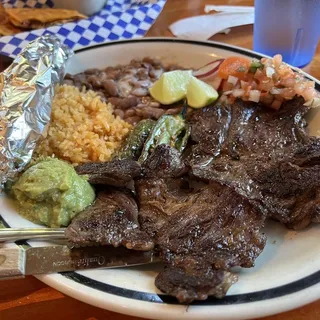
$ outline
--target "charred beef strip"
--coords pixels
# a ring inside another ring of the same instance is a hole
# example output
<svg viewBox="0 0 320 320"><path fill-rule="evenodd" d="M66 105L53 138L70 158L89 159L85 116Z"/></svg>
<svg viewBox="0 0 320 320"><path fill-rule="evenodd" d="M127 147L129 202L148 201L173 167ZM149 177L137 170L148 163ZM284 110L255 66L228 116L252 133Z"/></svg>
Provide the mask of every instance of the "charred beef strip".
<svg viewBox="0 0 320 320"><path fill-rule="evenodd" d="M206 300L210 296L214 296L218 298L223 298L230 287L233 284L237 281L237 277L232 273L221 270L215 270L210 267L195 271L189 274L181 269L173 267L167 267L163 272L159 273L155 281L156 286L162 291L174 296L182 303L190 303L194 300Z"/></svg>
<svg viewBox="0 0 320 320"><path fill-rule="evenodd" d="M156 280L156 284L159 289L178 298L181 303L188 303L194 300L204 300L210 295L218 297L223 297L232 283L236 281L237 277L229 271L232 266L252 267L256 258L264 248L266 239L260 231L265 219L263 215L254 209L247 201L230 189L217 183L205 184L196 190L187 177L176 178L181 175L184 165L179 156L171 147L159 145L144 164L144 177L136 181L136 190L140 207L139 218L141 229L152 237L166 265L165 271L161 272ZM172 159L166 163L167 158Z"/></svg>
<svg viewBox="0 0 320 320"><path fill-rule="evenodd" d="M197 110L191 114L190 123L192 127L191 134L191 139L197 143L194 149L195 156L199 150L199 156L204 154L220 156L222 154L228 155L231 159L236 160L245 153L248 154L257 154L264 155L267 160L278 160L292 153L310 140L306 132L306 123L303 116L308 112L308 107L303 106L304 100L298 98L293 100L285 102L279 111L275 111L269 108L240 100L236 100L233 104L217 103L216 105Z"/></svg>
<svg viewBox="0 0 320 320"><path fill-rule="evenodd" d="M66 237L72 245L79 246L102 245L111 245L115 247L122 245L129 249L148 251L154 248L154 244L150 236L145 232L140 230L138 219L138 208L136 202L129 191L120 190L111 190L100 191L94 204L77 215L69 226L66 231Z"/></svg>
<svg viewBox="0 0 320 320"><path fill-rule="evenodd" d="M214 183L206 185L198 190L189 189L186 185L188 182L182 179L141 179L136 183L140 206L139 217L142 230L146 231L149 235L155 238L157 243L165 255L166 261L172 261L176 265L184 265L186 255L195 264L202 260L218 269L228 269L234 266L252 267L256 258L264 248L266 237L259 232L265 220L263 215L254 209L246 200L227 187Z"/></svg>
<svg viewBox="0 0 320 320"><path fill-rule="evenodd" d="M304 116L308 109L300 98L284 103L281 109L277 112L256 105L238 101L231 105L225 104L220 104L194 112L190 121L192 129L191 136L195 144L192 149L192 154L189 159L189 165L194 176L201 179L218 182L232 188L239 194L246 198L258 209L294 229L302 229L312 222L320 222L320 140L306 134Z"/></svg>
<svg viewBox="0 0 320 320"><path fill-rule="evenodd" d="M131 181L141 175L141 168L139 163L133 160L125 159L121 160L113 160L109 162L94 163L94 162L87 163L80 165L75 168L78 174L88 176L88 182L92 184L99 184L120 187L124 187Z"/></svg>
<svg viewBox="0 0 320 320"><path fill-rule="evenodd" d="M185 163L181 160L181 156L180 152L176 149L169 146L170 145L162 144L155 148L153 152L149 155L142 168L143 175L148 178L172 177L179 177L187 173L188 169Z"/></svg>

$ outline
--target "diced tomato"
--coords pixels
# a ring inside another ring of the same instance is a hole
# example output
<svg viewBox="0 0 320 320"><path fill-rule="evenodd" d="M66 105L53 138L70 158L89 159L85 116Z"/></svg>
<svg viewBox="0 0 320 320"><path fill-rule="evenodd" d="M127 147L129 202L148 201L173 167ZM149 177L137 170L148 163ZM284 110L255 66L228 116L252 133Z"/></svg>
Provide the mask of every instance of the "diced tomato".
<svg viewBox="0 0 320 320"><path fill-rule="evenodd" d="M226 81L222 81L222 90L223 92L232 90L233 89L233 85Z"/></svg>
<svg viewBox="0 0 320 320"><path fill-rule="evenodd" d="M257 70L254 75L254 79L259 80L257 81L261 81L266 80L266 76L263 72L262 70L258 69Z"/></svg>
<svg viewBox="0 0 320 320"><path fill-rule="evenodd" d="M282 56L279 54L278 54L274 56L272 60L274 65L276 69L279 68L280 64L281 66L282 60Z"/></svg>
<svg viewBox="0 0 320 320"><path fill-rule="evenodd" d="M254 81L254 74L252 73L247 73L247 75L245 77L245 81L250 82Z"/></svg>
<svg viewBox="0 0 320 320"><path fill-rule="evenodd" d="M301 95L302 95L302 97L306 100L304 101L309 101L313 99L316 95L316 93L315 89L308 87L310 88L306 88Z"/></svg>
<svg viewBox="0 0 320 320"><path fill-rule="evenodd" d="M282 96L284 98L289 100L293 98L296 94L296 93L293 88L286 88L282 89L281 97Z"/></svg>
<svg viewBox="0 0 320 320"><path fill-rule="evenodd" d="M285 100L284 97L279 94L275 95L274 96L276 100L281 102L281 103Z"/></svg>
<svg viewBox="0 0 320 320"><path fill-rule="evenodd" d="M280 85L287 87L294 87L296 83L296 80L293 78L287 78L280 80Z"/></svg>
<svg viewBox="0 0 320 320"><path fill-rule="evenodd" d="M245 96L249 96L249 92L250 92L252 88L250 84L245 90Z"/></svg>
<svg viewBox="0 0 320 320"><path fill-rule="evenodd" d="M249 85L249 83L245 81L241 81L240 84L241 82L241 88L243 89L247 89L247 88Z"/></svg>
<svg viewBox="0 0 320 320"><path fill-rule="evenodd" d="M262 91L270 91L274 86L274 82L271 80L270 80L266 82L262 82L258 85L258 89Z"/></svg>
<svg viewBox="0 0 320 320"><path fill-rule="evenodd" d="M282 102L278 101L279 100L274 100L270 106L271 108L275 110L279 110L281 106Z"/></svg>
<svg viewBox="0 0 320 320"><path fill-rule="evenodd" d="M257 83L254 81L252 81L251 84L251 88L253 89L257 89Z"/></svg>
<svg viewBox="0 0 320 320"><path fill-rule="evenodd" d="M250 60L244 57L230 57L226 59L225 59L219 67L218 74L220 78L224 79L228 79L229 75L236 77L241 80L245 80L251 64Z"/></svg>
<svg viewBox="0 0 320 320"><path fill-rule="evenodd" d="M273 95L269 94L271 93L263 92L265 93L261 93L260 101L265 104L267 105L271 105L271 103L272 103L274 99Z"/></svg>

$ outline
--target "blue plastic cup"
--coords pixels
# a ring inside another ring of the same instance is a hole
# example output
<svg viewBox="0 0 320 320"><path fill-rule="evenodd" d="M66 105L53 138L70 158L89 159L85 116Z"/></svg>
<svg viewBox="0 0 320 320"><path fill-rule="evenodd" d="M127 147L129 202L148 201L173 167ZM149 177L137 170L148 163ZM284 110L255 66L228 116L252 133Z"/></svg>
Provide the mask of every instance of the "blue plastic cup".
<svg viewBox="0 0 320 320"><path fill-rule="evenodd" d="M284 61L294 66L302 67L310 63L315 53L320 36L320 0L255 0L254 44L254 50L267 55L272 56L278 53L282 55Z"/></svg>

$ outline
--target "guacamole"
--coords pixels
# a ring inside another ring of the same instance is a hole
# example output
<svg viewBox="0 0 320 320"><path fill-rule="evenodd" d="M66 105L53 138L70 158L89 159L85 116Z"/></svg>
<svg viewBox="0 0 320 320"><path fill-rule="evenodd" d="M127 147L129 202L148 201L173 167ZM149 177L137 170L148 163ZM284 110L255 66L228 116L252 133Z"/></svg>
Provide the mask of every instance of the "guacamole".
<svg viewBox="0 0 320 320"><path fill-rule="evenodd" d="M26 170L12 187L12 192L17 202L19 213L28 220L51 227L67 226L73 217L92 203L95 198L94 190L84 177L79 176L71 165L63 161L53 158L48 158L37 163Z"/></svg>

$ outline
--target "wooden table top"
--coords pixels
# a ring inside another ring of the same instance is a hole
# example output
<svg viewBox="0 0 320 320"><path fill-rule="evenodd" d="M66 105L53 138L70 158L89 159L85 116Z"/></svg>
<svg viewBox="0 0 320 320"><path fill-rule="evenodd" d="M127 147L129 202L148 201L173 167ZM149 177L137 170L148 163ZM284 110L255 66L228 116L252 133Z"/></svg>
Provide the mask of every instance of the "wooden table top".
<svg viewBox="0 0 320 320"><path fill-rule="evenodd" d="M0 320L41 320L39 319L53 320L59 319L78 320L110 319L115 320L138 320L139 318L118 314L87 305L81 302L75 300L49 287L32 277L26 277L26 279L5 281L1 282L0 287ZM155 23L149 31L147 36L173 36L168 29L169 25L175 21L182 18L203 14L204 4L244 5L253 5L253 0L206 0L167 0L167 3L163 11ZM320 319L320 299L318 301L304 307L285 313L270 317L264 318L261 320L315 320ZM247 48L252 49L252 40L253 30L252 26L245 26L243 27L233 28L231 33L227 35L218 34L211 39ZM304 70L320 80L320 45L319 45L315 56L311 64L304 68Z"/></svg>

